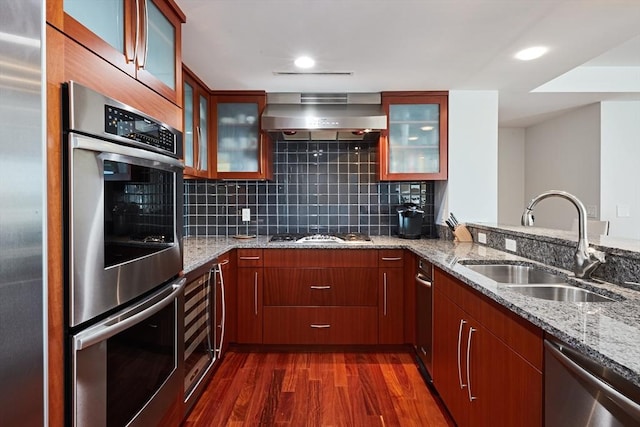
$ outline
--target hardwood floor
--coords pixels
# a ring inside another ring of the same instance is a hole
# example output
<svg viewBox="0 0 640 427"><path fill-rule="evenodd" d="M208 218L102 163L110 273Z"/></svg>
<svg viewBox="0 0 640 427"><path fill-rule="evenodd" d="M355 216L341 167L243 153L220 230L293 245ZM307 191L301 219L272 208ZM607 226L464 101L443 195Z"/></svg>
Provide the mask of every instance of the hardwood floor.
<svg viewBox="0 0 640 427"><path fill-rule="evenodd" d="M256 353L233 350L228 352L209 385L184 423L182 427L275 425L285 426L454 426L437 397L433 396L421 377L411 354L407 352L316 352L288 352Z"/></svg>

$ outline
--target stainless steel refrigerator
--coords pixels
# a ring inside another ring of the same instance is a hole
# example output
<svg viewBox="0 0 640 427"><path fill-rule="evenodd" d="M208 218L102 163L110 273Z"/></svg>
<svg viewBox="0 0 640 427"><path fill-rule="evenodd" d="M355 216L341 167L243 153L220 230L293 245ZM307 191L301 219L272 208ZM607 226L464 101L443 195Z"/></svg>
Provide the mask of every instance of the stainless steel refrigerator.
<svg viewBox="0 0 640 427"><path fill-rule="evenodd" d="M44 0L0 0L0 125L0 424L8 426L41 426L46 424L46 363L44 297L46 289L45 278L45 201L44 122L43 54Z"/></svg>

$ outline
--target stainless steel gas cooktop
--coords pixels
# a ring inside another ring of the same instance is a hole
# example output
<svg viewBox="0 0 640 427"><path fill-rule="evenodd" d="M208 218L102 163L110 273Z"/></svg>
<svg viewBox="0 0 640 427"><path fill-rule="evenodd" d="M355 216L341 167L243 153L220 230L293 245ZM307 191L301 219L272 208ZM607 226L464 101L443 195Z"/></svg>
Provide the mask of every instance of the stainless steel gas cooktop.
<svg viewBox="0 0 640 427"><path fill-rule="evenodd" d="M308 243L356 243L371 242L371 238L367 235L362 233L328 233L324 234L304 233L282 233L280 234L276 234L271 237L270 242L285 242Z"/></svg>

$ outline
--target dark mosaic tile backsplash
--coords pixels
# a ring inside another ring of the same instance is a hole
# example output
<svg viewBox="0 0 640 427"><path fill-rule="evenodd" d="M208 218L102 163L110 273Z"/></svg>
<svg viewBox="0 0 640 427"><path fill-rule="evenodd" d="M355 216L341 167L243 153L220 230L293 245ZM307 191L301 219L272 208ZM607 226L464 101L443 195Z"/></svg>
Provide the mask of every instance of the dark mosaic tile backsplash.
<svg viewBox="0 0 640 427"><path fill-rule="evenodd" d="M267 235L290 232L359 232L371 235L396 235L398 226L397 207L407 202L416 203L424 209L423 233L424 237L435 237L434 214L434 183L430 181L412 182L378 182L377 177L377 143L360 141L341 142L337 141L279 141L275 144L274 163L274 180L270 182L187 180L184 186L185 236L193 236L251 234ZM251 209L251 220L243 223L241 213L242 208Z"/></svg>

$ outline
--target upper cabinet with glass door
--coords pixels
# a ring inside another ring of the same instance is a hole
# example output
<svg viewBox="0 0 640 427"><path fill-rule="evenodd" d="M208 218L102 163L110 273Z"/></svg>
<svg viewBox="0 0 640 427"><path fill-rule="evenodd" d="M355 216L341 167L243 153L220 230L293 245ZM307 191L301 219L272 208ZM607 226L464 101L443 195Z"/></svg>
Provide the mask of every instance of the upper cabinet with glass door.
<svg viewBox="0 0 640 427"><path fill-rule="evenodd" d="M212 106L214 121L214 133L213 138L216 143L216 178L225 179L256 179L265 180L272 179L272 157L270 140L260 130L260 117L266 104L266 93L259 91L254 92L212 92Z"/></svg>
<svg viewBox="0 0 640 427"><path fill-rule="evenodd" d="M185 168L184 173L185 178L212 178L212 171L209 160L210 154L209 145L210 141L209 134L210 112L209 105L209 90L185 65L184 70L184 101L183 105L184 123L184 148L183 152Z"/></svg>
<svg viewBox="0 0 640 427"><path fill-rule="evenodd" d="M76 0L47 0L47 20L53 25L58 27L66 34L109 62L143 83L175 104L180 106L182 101L181 47L181 24L185 22L185 16L173 0L104 0L98 1Z"/></svg>
<svg viewBox="0 0 640 427"><path fill-rule="evenodd" d="M380 180L392 181L397 180L447 180L447 132L448 126L447 119L448 97L447 92L384 92L382 96L382 103L388 117L388 129L381 134L379 151L380 155L379 164L379 170Z"/></svg>

